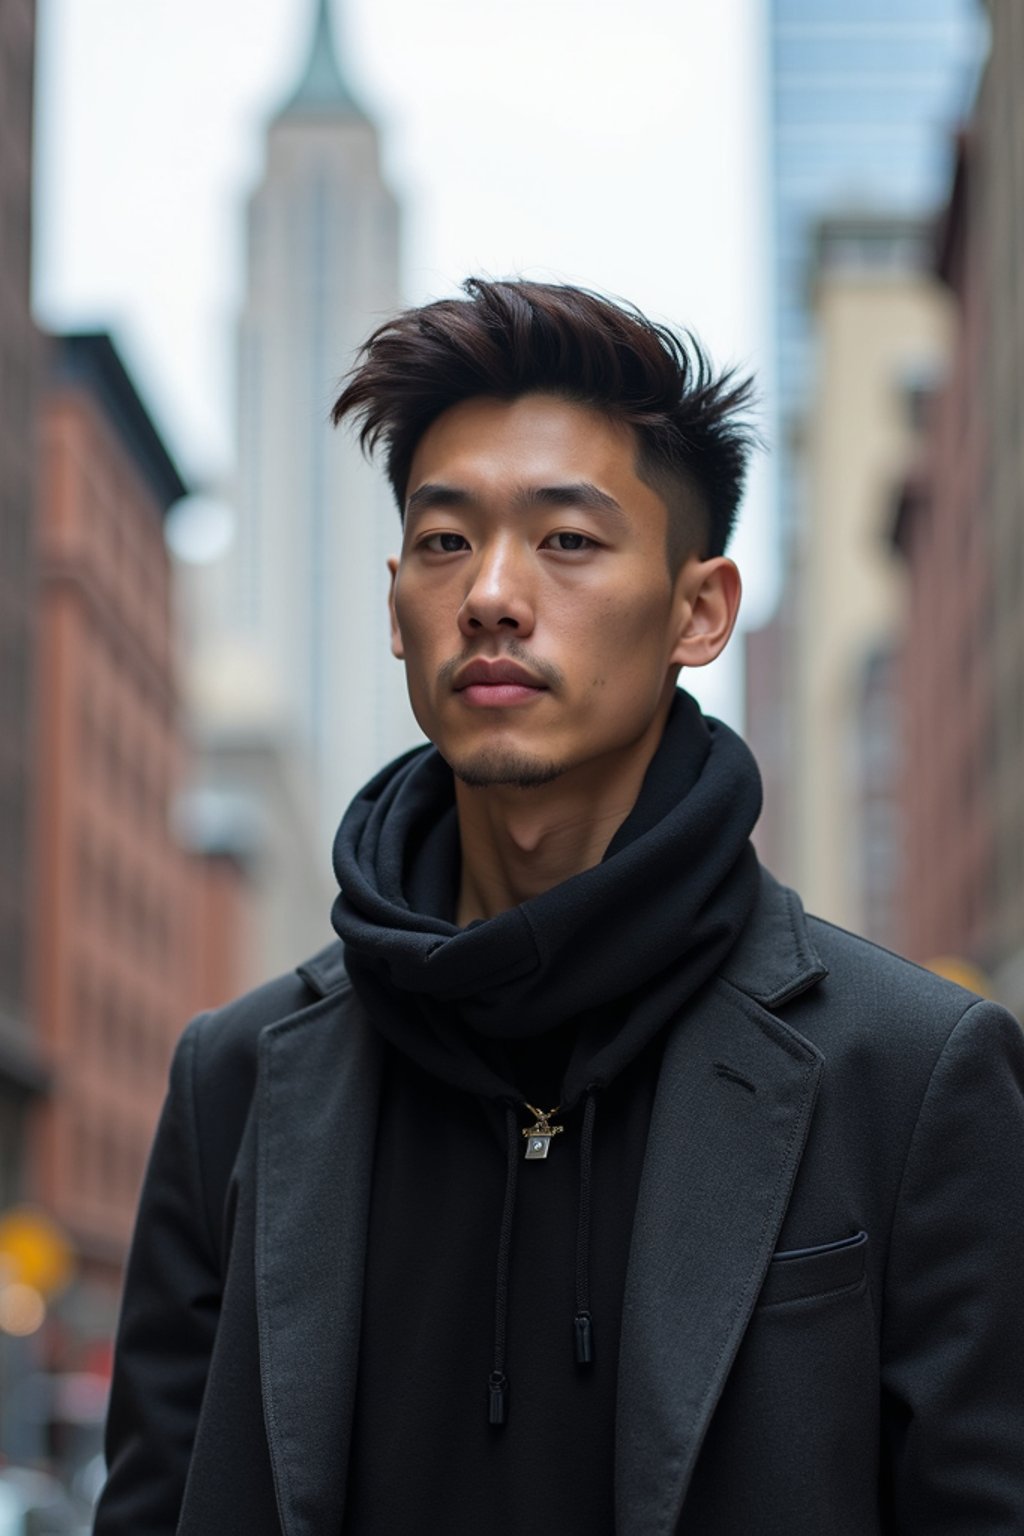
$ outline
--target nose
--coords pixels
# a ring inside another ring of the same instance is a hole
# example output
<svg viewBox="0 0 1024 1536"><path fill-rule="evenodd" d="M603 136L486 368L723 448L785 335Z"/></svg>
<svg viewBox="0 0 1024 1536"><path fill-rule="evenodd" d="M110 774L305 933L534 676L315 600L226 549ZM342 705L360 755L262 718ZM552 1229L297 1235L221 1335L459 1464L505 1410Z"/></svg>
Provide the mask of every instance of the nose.
<svg viewBox="0 0 1024 1536"><path fill-rule="evenodd" d="M470 584L459 612L459 628L467 638L479 637L480 633L509 631L520 637L531 632L534 626L534 604L526 559L510 537L484 547L472 565Z"/></svg>

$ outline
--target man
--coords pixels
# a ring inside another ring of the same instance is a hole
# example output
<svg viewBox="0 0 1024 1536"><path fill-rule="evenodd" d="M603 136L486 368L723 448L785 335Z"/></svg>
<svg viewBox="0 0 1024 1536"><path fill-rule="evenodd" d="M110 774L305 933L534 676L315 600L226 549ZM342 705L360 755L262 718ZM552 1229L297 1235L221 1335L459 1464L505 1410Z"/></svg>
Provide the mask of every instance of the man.
<svg viewBox="0 0 1024 1536"><path fill-rule="evenodd" d="M719 655L736 621L740 578L725 553L748 452L747 384L714 376L698 348L622 307L571 287L470 281L464 296L405 313L373 335L335 408L385 460L403 518L402 552L391 568L391 631L418 720L432 744L383 769L348 809L336 841L338 945L236 1004L194 1022L181 1042L141 1204L123 1306L108 1435L110 1474L96 1532L192 1536L380 1536L557 1531L560 1536L866 1536L885 1532L995 1536L1024 1531L1024 1043L1004 1011L815 919L759 866L749 843L761 793L748 749L676 687L678 673Z"/></svg>

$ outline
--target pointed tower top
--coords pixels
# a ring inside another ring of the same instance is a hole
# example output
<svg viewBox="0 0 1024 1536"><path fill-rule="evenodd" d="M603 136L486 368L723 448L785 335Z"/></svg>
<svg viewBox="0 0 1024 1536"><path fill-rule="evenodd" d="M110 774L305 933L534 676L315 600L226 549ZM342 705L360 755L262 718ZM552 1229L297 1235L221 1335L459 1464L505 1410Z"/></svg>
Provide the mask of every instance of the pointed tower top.
<svg viewBox="0 0 1024 1536"><path fill-rule="evenodd" d="M279 116L319 114L365 117L365 113L353 95L342 73L337 56L328 0L316 0L316 16L312 44L303 75L294 93L284 106Z"/></svg>

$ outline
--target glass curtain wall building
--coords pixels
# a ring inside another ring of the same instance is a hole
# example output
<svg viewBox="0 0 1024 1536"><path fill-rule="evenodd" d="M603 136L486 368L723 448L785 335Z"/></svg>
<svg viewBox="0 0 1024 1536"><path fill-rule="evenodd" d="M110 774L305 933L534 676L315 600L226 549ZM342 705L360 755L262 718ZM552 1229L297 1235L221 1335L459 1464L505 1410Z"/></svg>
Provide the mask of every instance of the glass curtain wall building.
<svg viewBox="0 0 1024 1536"><path fill-rule="evenodd" d="M775 447L779 522L785 544L799 516L792 442L814 383L808 288L816 226L822 217L836 211L927 216L944 201L952 164L951 131L969 106L984 48L985 18L979 0L770 0L770 21L774 264Z"/></svg>
<svg viewBox="0 0 1024 1536"><path fill-rule="evenodd" d="M922 233L947 198L954 157L954 130L969 111L984 53L988 22L981 0L766 0L770 224L772 229L771 356L766 386L773 471L773 498L782 591L773 621L746 635L746 731L764 774L765 806L756 838L762 858L783 880L802 885L806 827L801 833L799 767L806 762L804 731L808 726L808 638L801 634L803 580L810 528L808 430L814 408L817 353L812 286L827 220L830 258L849 275L861 265L876 283L888 266L905 273L920 266Z"/></svg>

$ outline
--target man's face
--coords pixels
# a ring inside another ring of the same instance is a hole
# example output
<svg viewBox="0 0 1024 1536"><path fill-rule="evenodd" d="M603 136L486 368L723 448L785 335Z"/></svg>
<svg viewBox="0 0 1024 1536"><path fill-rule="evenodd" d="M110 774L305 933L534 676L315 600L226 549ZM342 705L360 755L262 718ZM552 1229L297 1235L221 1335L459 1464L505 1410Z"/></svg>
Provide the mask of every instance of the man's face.
<svg viewBox="0 0 1024 1536"><path fill-rule="evenodd" d="M686 575L693 561L673 580L666 561L667 509L660 496L636 476L633 432L590 408L544 394L530 394L509 402L483 397L463 402L441 415L421 438L411 464L401 561L392 563L393 650L405 660L411 704L420 726L460 778L473 785L515 783L527 788L580 768L614 771L661 731L681 656L678 640L691 612Z"/></svg>

